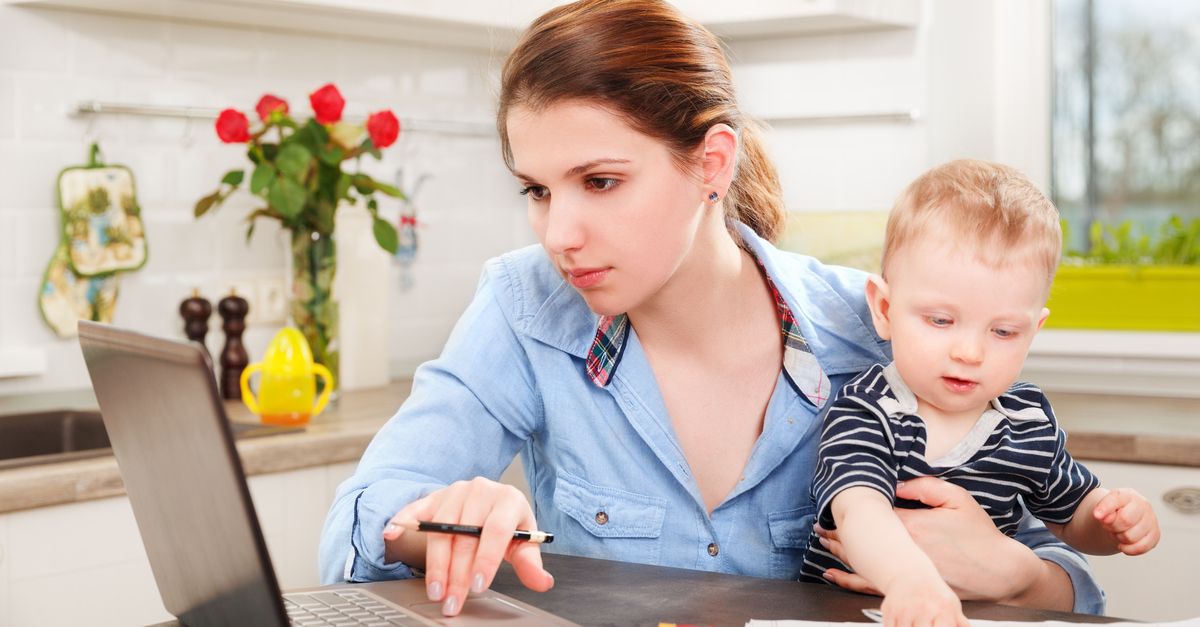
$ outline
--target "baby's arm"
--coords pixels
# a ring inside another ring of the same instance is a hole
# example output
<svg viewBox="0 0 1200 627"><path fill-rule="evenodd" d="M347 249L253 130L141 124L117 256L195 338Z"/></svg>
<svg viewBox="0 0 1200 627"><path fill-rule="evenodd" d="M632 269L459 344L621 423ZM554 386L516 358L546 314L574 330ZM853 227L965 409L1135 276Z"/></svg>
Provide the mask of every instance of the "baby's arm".
<svg viewBox="0 0 1200 627"><path fill-rule="evenodd" d="M883 593L885 598L881 608L886 625L967 625L959 599L945 582L930 559L914 542L896 515L887 497L873 488L862 486L845 488L832 499L830 508L850 566Z"/></svg>
<svg viewBox="0 0 1200 627"><path fill-rule="evenodd" d="M1128 488L1109 490L1097 487L1085 496L1071 521L1064 525L1048 524L1048 528L1071 546L1083 552L1096 555L1104 555L1121 552L1131 556L1146 553L1158 543L1161 533L1156 516L1149 502L1137 492Z"/></svg>
<svg viewBox="0 0 1200 627"><path fill-rule="evenodd" d="M1058 425L1048 400L1037 388L1027 385L1017 391L1030 403L1039 404L1054 427L1055 435L1053 454L1043 485L1024 502L1033 514L1043 521L1054 534L1079 551L1102 556L1118 552L1134 555L1145 553L1156 545L1161 535L1155 513L1147 500L1134 490L1126 488L1108 490L1100 487L1099 479L1083 465L1075 462L1066 447L1066 433Z"/></svg>

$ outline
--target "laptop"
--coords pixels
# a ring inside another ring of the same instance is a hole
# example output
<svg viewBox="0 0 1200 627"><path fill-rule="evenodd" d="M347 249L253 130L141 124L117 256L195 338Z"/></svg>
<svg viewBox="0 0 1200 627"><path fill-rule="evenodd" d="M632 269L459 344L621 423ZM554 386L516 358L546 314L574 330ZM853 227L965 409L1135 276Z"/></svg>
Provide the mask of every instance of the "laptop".
<svg viewBox="0 0 1200 627"><path fill-rule="evenodd" d="M448 620L441 615L440 603L428 601L422 579L329 586L281 594L208 359L197 344L154 337L93 322L79 322L80 342L99 406L164 606L183 623L192 627L236 625L272 626L297 625L575 625L514 598L490 590L467 598L460 616Z"/></svg>

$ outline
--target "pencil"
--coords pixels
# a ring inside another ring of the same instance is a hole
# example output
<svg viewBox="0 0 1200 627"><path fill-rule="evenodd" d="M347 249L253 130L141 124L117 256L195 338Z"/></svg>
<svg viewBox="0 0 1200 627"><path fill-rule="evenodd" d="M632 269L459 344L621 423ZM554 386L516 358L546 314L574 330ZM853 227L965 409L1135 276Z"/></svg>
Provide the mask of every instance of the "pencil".
<svg viewBox="0 0 1200 627"><path fill-rule="evenodd" d="M416 531L478 536L482 535L482 527L479 526L419 521L416 527ZM555 535L549 532L533 530L524 530L518 529L513 532L513 539L535 543L552 543Z"/></svg>

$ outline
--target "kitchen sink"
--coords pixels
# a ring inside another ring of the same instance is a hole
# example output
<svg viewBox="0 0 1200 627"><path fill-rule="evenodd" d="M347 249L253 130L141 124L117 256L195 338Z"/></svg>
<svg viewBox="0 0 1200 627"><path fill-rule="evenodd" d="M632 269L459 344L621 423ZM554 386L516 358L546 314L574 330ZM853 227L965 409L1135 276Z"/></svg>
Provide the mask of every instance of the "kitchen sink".
<svg viewBox="0 0 1200 627"><path fill-rule="evenodd" d="M34 413L0 416L0 469L111 454L110 443L99 412L93 411L61 410Z"/></svg>
<svg viewBox="0 0 1200 627"><path fill-rule="evenodd" d="M83 410L57 410L0 416L0 470L11 468L109 455L113 454L100 412ZM300 431L303 427L281 427L231 422L236 439Z"/></svg>

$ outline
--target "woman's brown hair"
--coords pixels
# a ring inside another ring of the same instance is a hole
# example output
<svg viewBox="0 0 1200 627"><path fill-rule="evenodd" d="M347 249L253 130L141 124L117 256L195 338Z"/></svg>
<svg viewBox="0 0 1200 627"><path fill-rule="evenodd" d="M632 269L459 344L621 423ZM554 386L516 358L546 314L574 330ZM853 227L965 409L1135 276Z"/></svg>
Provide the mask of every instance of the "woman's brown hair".
<svg viewBox="0 0 1200 627"><path fill-rule="evenodd" d="M787 218L777 173L765 152L757 125L739 112L731 72L719 40L702 26L684 16L664 0L581 0L552 9L533 22L503 65L497 122L505 161L512 169L513 159L507 132L507 117L511 109L518 106L539 110L563 100L592 101L623 117L632 128L666 143L681 167L689 166L708 129L717 123L729 124L741 137L735 177L725 199L727 217L743 221L764 239L775 240Z"/></svg>

